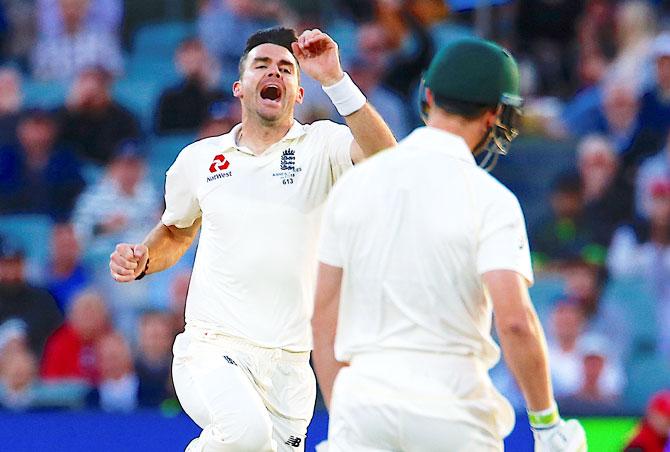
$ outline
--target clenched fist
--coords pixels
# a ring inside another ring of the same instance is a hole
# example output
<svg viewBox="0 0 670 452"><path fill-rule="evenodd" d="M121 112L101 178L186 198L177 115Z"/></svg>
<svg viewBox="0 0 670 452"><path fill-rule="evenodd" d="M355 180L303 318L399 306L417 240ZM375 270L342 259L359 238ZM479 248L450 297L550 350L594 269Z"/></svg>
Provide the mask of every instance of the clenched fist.
<svg viewBox="0 0 670 452"><path fill-rule="evenodd" d="M129 282L135 280L146 268L149 257L149 251L146 245L140 244L128 244L122 243L117 245L115 250L110 256L110 262L109 266L112 277L118 282Z"/></svg>

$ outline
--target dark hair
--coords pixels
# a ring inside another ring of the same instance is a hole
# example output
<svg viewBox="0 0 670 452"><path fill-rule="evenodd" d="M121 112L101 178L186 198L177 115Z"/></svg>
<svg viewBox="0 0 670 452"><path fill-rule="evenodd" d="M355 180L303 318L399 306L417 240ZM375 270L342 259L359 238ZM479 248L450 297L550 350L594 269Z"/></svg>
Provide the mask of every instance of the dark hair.
<svg viewBox="0 0 670 452"><path fill-rule="evenodd" d="M441 109L450 114L457 115L469 120L473 120L482 116L485 112L496 109L496 105L489 105L445 98L434 93L435 104Z"/></svg>
<svg viewBox="0 0 670 452"><path fill-rule="evenodd" d="M260 45L268 43L278 45L285 48L293 55L293 51L291 45L293 42L297 42L297 37L296 33L293 29L281 27L275 27L258 31L249 37L247 41L246 46L239 62L238 69L240 76L243 72L246 59L251 50Z"/></svg>

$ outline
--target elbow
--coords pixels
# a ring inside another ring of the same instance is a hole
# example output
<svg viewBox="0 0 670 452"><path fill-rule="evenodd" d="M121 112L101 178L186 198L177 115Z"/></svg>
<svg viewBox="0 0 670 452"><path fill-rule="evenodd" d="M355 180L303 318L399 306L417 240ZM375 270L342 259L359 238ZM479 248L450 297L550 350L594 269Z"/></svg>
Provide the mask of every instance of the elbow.
<svg viewBox="0 0 670 452"><path fill-rule="evenodd" d="M499 336L518 338L523 339L533 337L535 334L535 330L531 317L527 314L523 316L517 316L499 319L496 324Z"/></svg>

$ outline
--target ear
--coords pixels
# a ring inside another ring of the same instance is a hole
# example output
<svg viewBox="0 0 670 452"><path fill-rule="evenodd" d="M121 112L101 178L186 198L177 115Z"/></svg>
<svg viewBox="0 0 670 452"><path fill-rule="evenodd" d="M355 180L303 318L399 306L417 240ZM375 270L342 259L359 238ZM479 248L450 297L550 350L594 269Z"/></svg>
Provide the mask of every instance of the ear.
<svg viewBox="0 0 670 452"><path fill-rule="evenodd" d="M233 83L232 90L234 97L238 98L242 98L242 89L241 82L242 81L238 80Z"/></svg>
<svg viewBox="0 0 670 452"><path fill-rule="evenodd" d="M429 106L433 106L435 101L434 98L434 96L431 90L431 89L426 87L425 90L425 94L426 100Z"/></svg>
<svg viewBox="0 0 670 452"><path fill-rule="evenodd" d="M298 88L296 99L296 103L301 104L303 103L304 97L304 88L300 86Z"/></svg>
<svg viewBox="0 0 670 452"><path fill-rule="evenodd" d="M486 119L486 128L489 129L494 126L497 120L499 112L500 112L500 107L493 109L487 111L485 115Z"/></svg>

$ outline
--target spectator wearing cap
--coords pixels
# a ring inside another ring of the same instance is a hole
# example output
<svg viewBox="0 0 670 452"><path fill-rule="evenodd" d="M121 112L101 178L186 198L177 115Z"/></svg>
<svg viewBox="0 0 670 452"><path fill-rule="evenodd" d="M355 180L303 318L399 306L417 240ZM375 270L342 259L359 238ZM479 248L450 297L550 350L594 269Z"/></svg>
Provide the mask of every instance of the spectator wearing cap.
<svg viewBox="0 0 670 452"><path fill-rule="evenodd" d="M657 301L657 308L659 325L670 325L670 179L656 179L650 186L651 200L649 206L649 218L617 229L614 236L608 257L608 268L614 277L632 276L643 278L650 283ZM666 328L661 328L659 345L662 352L670 355L670 330Z"/></svg>
<svg viewBox="0 0 670 452"><path fill-rule="evenodd" d="M670 390L662 390L653 395L648 404L645 415L639 424L636 434L626 446L623 452L665 452L669 443L670 425Z"/></svg>
<svg viewBox="0 0 670 452"><path fill-rule="evenodd" d="M614 230L622 223L630 222L632 215L632 199L631 190L624 181L620 168L620 158L615 151L613 143L604 136L600 135L589 135L579 142L577 148L577 167L583 189L586 222L593 233L594 242L605 247L609 245Z"/></svg>
<svg viewBox="0 0 670 452"><path fill-rule="evenodd" d="M89 67L78 75L71 88L65 107L58 112L61 123L61 139L75 150L80 157L95 164L102 165L108 163L112 156L116 147L122 142L129 139L138 139L141 135L139 123L132 113L122 106L112 98L111 90L112 76L104 67Z"/></svg>
<svg viewBox="0 0 670 452"><path fill-rule="evenodd" d="M645 92L640 101L640 109L638 114L636 135L643 138L648 145L647 153L653 153L660 149L670 129L670 33L664 32L655 38L652 48L655 65L655 82L651 88ZM646 156L640 154L639 159Z"/></svg>
<svg viewBox="0 0 670 452"><path fill-rule="evenodd" d="M218 86L220 74L217 62L213 59L201 41L196 38L191 38L182 42L175 53L175 63L182 80L175 86L168 88L161 94L158 105L155 128L158 133L193 132L204 122L213 103L224 100L228 97Z"/></svg>
<svg viewBox="0 0 670 452"><path fill-rule="evenodd" d="M16 68L8 66L6 67L0 67L0 145L11 144L15 143L16 139L16 129L23 101L22 96L21 81L21 74Z"/></svg>
<svg viewBox="0 0 670 452"><path fill-rule="evenodd" d="M119 75L123 72L123 61L119 37L109 33L102 29L92 27L86 20L90 6L90 0L58 0L63 23L62 32L55 35L44 35L39 38L32 55L32 73L34 78L47 81L71 81L83 70L88 67L95 66L103 67L112 74Z"/></svg>
<svg viewBox="0 0 670 452"><path fill-rule="evenodd" d="M665 138L665 146L655 155L644 160L637 172L635 184L635 212L638 217L645 219L649 218L652 201L651 186L660 180L670 180L670 129Z"/></svg>
<svg viewBox="0 0 670 452"><path fill-rule="evenodd" d="M557 396L557 402L563 411L575 415L616 414L617 404L625 384L625 379L623 371L619 363L611 355L607 338L594 334L589 334L581 337L577 345L577 351L579 358L579 376L577 389L574 393L561 397Z"/></svg>
<svg viewBox="0 0 670 452"><path fill-rule="evenodd" d="M57 124L51 112L40 110L31 110L25 112L17 127L18 143L0 147L0 213L37 213L50 215L56 219L68 218L75 200L85 185L81 172L80 162L72 152L57 144Z"/></svg>
<svg viewBox="0 0 670 452"><path fill-rule="evenodd" d="M51 334L62 323L62 317L52 296L45 290L29 285L25 278L25 265L23 252L6 239L2 239L0 243L0 324L13 320L20 321L25 327L28 346L37 357L41 356L46 340Z"/></svg>

